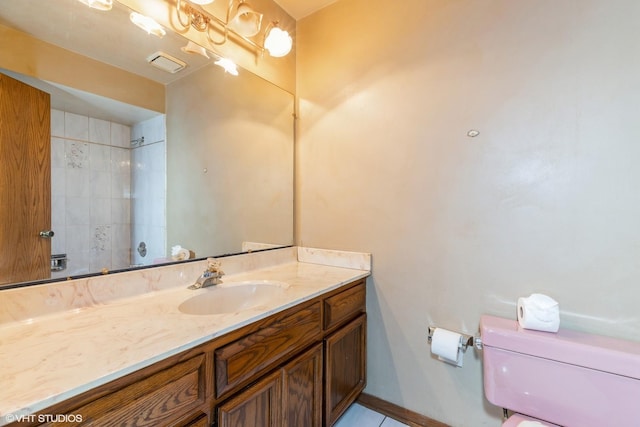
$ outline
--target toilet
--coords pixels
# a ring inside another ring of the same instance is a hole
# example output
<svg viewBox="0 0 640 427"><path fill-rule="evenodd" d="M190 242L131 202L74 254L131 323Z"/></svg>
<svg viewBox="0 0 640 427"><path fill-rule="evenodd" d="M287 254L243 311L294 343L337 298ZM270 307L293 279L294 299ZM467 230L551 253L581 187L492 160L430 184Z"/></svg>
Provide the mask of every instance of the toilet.
<svg viewBox="0 0 640 427"><path fill-rule="evenodd" d="M557 333L533 331L520 328L517 321L485 315L481 317L480 330L483 357L484 391L489 402L514 413L502 427L535 426L593 427L614 426L640 426L640 343L562 329Z"/></svg>

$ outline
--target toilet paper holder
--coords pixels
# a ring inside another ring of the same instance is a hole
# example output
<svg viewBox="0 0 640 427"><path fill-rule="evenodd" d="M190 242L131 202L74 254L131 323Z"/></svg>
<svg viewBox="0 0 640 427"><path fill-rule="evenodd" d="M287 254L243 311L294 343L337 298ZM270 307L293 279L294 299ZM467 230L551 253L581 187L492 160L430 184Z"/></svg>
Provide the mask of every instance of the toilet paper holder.
<svg viewBox="0 0 640 427"><path fill-rule="evenodd" d="M470 346L474 346L477 350L482 350L482 341L480 336L474 336L458 332L462 337L461 347L464 352ZM428 326L428 344L431 345L434 332L435 332L436 326Z"/></svg>

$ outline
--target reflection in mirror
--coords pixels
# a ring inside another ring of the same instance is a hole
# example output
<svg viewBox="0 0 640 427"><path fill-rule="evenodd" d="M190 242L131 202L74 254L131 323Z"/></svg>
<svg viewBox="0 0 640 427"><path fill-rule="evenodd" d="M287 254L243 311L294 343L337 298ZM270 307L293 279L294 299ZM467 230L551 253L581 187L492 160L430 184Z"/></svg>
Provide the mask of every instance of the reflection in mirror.
<svg viewBox="0 0 640 427"><path fill-rule="evenodd" d="M51 224L56 234L52 240L51 278L66 277L172 261L172 247L181 245L190 257L203 257L293 244L293 95L244 70L235 78L209 61L179 51L188 41L170 33L164 43L169 54L187 62L186 74L154 79L165 84L166 114L122 103L56 83L46 82L8 70L0 71L51 94ZM12 14L8 2L0 5L0 24L12 26L28 33L27 18L18 23L21 13ZM67 6L73 9L73 20L91 20L83 15L96 13L75 0ZM29 0L23 6L36 3L41 8L57 2L36 2ZM49 14L41 10L39 15L54 19L57 12ZM9 256L10 248L2 247L2 257ZM122 23L113 23L110 29L117 29ZM0 285L9 283L0 276ZM7 65L0 59L0 68Z"/></svg>

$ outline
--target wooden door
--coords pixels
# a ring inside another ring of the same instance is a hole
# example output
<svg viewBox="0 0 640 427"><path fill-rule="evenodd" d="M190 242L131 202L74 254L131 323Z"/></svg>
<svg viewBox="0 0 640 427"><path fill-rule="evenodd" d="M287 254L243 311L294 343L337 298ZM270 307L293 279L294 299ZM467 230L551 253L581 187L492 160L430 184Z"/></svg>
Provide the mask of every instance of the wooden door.
<svg viewBox="0 0 640 427"><path fill-rule="evenodd" d="M224 403L217 409L218 427L282 427L281 403L281 371L279 369Z"/></svg>
<svg viewBox="0 0 640 427"><path fill-rule="evenodd" d="M50 277L51 240L40 237L39 232L51 230L51 222L50 95L0 73L0 284L45 279Z"/></svg>
<svg viewBox="0 0 640 427"><path fill-rule="evenodd" d="M296 358L282 368L283 387L282 391L283 413L283 427L322 427L322 409L323 397L322 393L323 387L323 348L321 342Z"/></svg>
<svg viewBox="0 0 640 427"><path fill-rule="evenodd" d="M366 382L366 316L364 314L325 339L325 417L327 425L332 425L364 389Z"/></svg>

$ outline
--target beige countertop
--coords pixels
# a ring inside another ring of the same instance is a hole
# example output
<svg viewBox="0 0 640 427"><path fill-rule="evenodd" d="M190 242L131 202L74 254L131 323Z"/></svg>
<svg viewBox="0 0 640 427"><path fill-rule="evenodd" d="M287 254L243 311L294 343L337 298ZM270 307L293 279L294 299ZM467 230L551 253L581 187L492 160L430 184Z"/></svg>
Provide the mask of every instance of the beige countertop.
<svg viewBox="0 0 640 427"><path fill-rule="evenodd" d="M238 328L337 288L342 285L369 275L371 271L302 262L298 260L224 276L223 281L271 280L285 282L291 286L267 304L237 312L211 315L192 315L183 313L177 308L182 302L208 289L190 290L183 286L144 293L99 304L56 312L32 318L0 324L0 426L15 420L15 416L28 415L191 348Z"/></svg>

